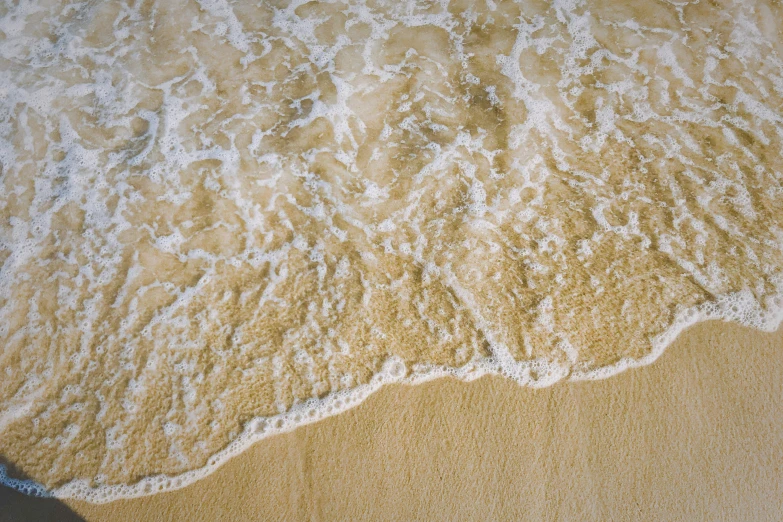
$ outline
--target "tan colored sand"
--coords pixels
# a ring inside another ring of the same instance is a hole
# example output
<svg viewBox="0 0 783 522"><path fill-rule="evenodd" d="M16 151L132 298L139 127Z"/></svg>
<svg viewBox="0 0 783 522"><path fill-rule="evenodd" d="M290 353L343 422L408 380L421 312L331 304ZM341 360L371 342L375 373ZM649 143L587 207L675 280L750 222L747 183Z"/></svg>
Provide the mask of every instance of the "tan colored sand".
<svg viewBox="0 0 783 522"><path fill-rule="evenodd" d="M588 1L412 2L203 2L171 0L154 4L113 0L74 5L51 1L45 12L9 6L0 43L0 169L0 451L21 472L51 487L79 478L120 485L155 473L177 474L201 467L259 417L276 415L302 402L369 383L393 357L410 368L432 365L461 367L491 356L522 382L552 382L570 369L586 371L650 353L649 339L663 333L686 308L721 303L705 312L749 319L782 290L783 174L783 93L777 79L783 67L783 6L778 0L693 2ZM722 299L744 289L743 303Z"/></svg>
<svg viewBox="0 0 783 522"><path fill-rule="evenodd" d="M259 443L207 478L178 492L102 505L68 502L69 506L88 521L219 520L783 520L783 331L767 334L713 321L688 330L653 366L626 372L606 381L562 384L539 390L521 388L497 376L467 384L444 379L416 387L390 386L346 414Z"/></svg>

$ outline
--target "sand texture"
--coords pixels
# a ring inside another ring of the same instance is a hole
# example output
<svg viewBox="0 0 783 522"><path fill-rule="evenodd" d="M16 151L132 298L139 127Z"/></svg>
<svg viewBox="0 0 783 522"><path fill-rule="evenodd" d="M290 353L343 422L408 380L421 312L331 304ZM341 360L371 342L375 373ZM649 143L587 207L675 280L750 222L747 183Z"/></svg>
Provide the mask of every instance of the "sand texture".
<svg viewBox="0 0 783 522"><path fill-rule="evenodd" d="M592 1L408 2L377 0L336 2L185 0L125 3L121 0L72 4L32 2L0 8L0 449L16 469L62 497L102 501L178 488L215 469L225 458L282 429L334 414L365 398L382 381L421 380L443 372L472 376L493 372L534 388L575 377L597 377L654 358L680 328L701 318L726 319L770 330L783 316L783 64L783 7L778 1L654 2Z"/></svg>
<svg viewBox="0 0 783 522"><path fill-rule="evenodd" d="M1 516L17 519L157 520L338 519L781 520L781 334L766 334L783 323L783 7L780 1L458 0L440 2L384 0L192 0L29 1L0 5L0 483L61 500L30 500L3 489ZM681 330L704 320L728 320L698 326L649 369L622 371L652 364Z"/></svg>
<svg viewBox="0 0 783 522"><path fill-rule="evenodd" d="M179 491L100 505L69 501L68 506L88 521L243 520L783 520L783 401L783 331L767 334L720 322L707 322L687 330L652 366L630 370L607 380L560 384L544 389L526 389L500 377L486 377L469 384L446 378L417 386L388 386L351 411L260 442L204 479ZM26 503L18 502L0 516L1 520L20 520L10 515ZM50 506L37 500L25 504Z"/></svg>

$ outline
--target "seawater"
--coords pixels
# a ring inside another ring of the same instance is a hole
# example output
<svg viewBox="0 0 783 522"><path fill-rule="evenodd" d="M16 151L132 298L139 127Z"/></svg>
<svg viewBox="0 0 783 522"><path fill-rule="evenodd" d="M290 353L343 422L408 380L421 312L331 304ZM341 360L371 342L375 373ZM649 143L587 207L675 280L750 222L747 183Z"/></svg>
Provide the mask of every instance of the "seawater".
<svg viewBox="0 0 783 522"><path fill-rule="evenodd" d="M468 380L492 372L529 386L547 386L563 379L595 379L653 361L682 328L702 319L721 318L768 330L780 324L783 307L783 5L772 1L357 1L131 1L81 2L24 0L0 6L0 455L15 471L0 470L0 481L27 492L103 501L182 487L259 439L349 408L389 381L413 383L448 374Z"/></svg>

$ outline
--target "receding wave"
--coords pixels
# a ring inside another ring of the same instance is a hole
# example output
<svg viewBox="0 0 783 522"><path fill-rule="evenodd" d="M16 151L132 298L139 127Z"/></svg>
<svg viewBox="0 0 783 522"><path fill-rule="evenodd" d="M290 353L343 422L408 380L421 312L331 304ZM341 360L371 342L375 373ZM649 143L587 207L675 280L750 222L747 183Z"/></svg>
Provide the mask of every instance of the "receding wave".
<svg viewBox="0 0 783 522"><path fill-rule="evenodd" d="M783 308L783 10L779 2L543 1L501 2L263 2L194 1L20 2L0 7L0 453L25 480L10 477L0 466L0 481L27 492L102 501L180 487L207 473L255 440L351 407L386 382L414 382L449 374L466 379L498 372L524 385L545 386L560 380L603 377L654 360L683 327L705 318L723 318L766 330L778 326Z"/></svg>

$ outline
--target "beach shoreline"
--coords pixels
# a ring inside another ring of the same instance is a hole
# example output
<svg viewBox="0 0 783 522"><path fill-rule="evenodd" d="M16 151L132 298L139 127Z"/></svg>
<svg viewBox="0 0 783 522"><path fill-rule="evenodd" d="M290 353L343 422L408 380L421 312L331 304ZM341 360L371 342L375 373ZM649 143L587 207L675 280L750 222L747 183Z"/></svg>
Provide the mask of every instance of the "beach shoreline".
<svg viewBox="0 0 783 522"><path fill-rule="evenodd" d="M733 519L776 520L783 514L783 486L778 479L783 455L783 406L770 399L783 394L783 330L767 333L713 320L686 329L656 363L599 381L560 383L545 389L523 388L501 377L489 376L467 383L445 378L415 386L388 385L353 410L259 442L205 478L178 491L99 505L67 500L63 503L85 520L188 520L367 519L586 519Z"/></svg>

